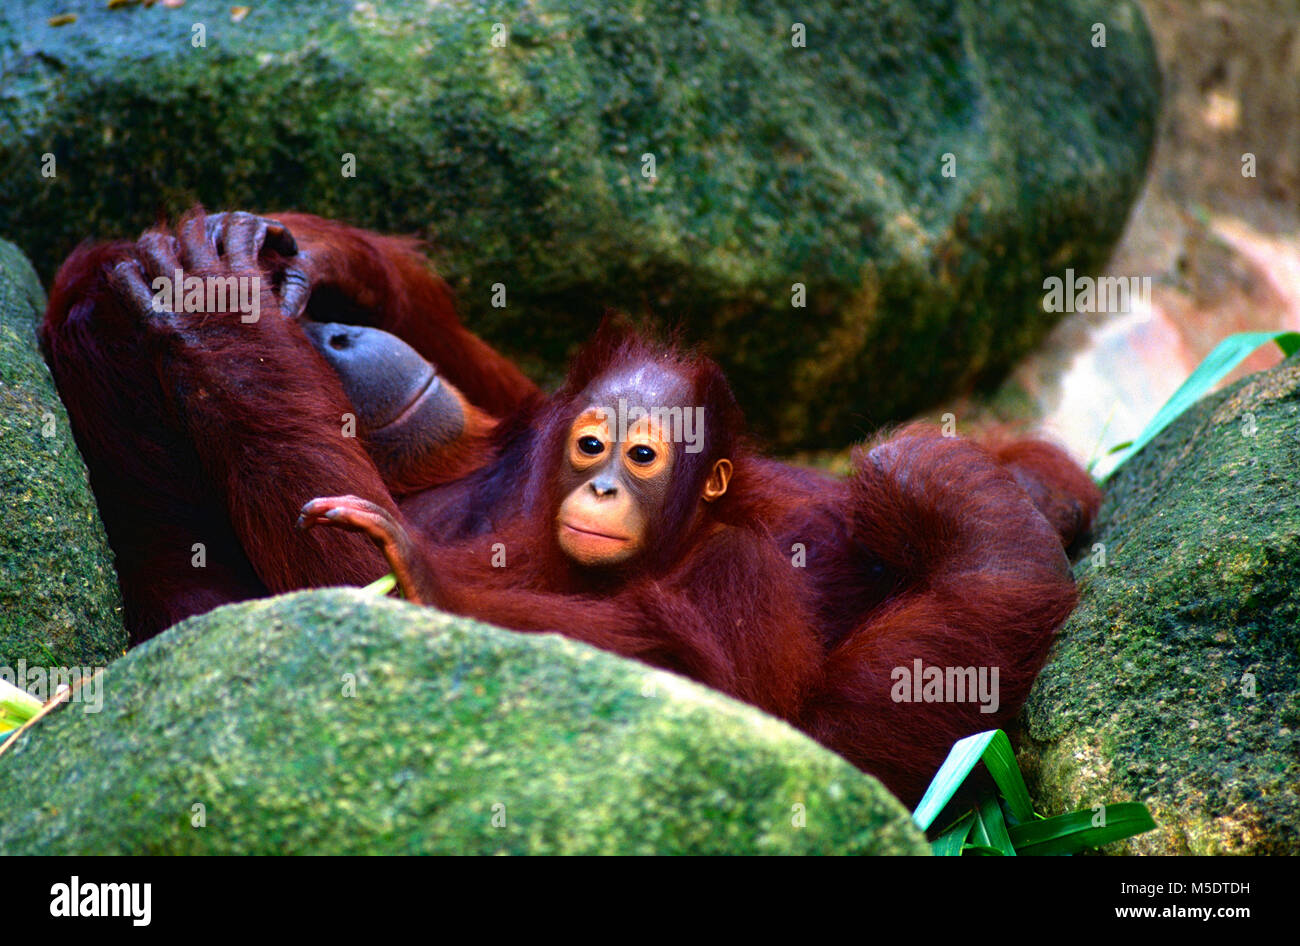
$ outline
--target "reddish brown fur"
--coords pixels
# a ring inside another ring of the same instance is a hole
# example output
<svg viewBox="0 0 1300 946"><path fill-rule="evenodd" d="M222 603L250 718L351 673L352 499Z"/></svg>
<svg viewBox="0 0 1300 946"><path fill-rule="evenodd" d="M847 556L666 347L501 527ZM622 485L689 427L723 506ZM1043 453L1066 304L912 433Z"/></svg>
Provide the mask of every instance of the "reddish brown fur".
<svg viewBox="0 0 1300 946"><path fill-rule="evenodd" d="M42 336L110 529L136 640L214 604L292 588L369 581L386 570L375 549L358 536L326 528L298 534L289 527L303 501L352 492L397 511L440 581L439 605L522 631L552 631L689 676L787 719L915 801L955 739L1013 719L1076 597L1062 545L1086 531L1099 497L1085 474L1057 449L1033 442L1003 443L995 451L912 426L858 453L855 475L843 481L762 458L749 447L732 394L714 363L606 330L576 360L566 387L544 402L513 368L457 324L445 290L408 245L308 217L282 215L331 289L312 297L317 319L367 322L400 334L483 406L508 416L487 440L428 473L428 488L395 497L357 441L338 438L341 389L295 324L273 317L268 297L257 332L204 324L211 341L191 358L164 362L103 285L104 263L132 251L130 245L78 250L59 273ZM647 360L672 365L690 379L708 421L706 449L674 470L675 493L644 561L609 576L577 568L559 553L552 533L560 449L588 382L607 371ZM974 703L894 703L892 671L919 659L932 666L999 667L1000 711L982 715ZM731 487L720 500L700 507L700 489L712 461L725 455L735 464ZM192 541L208 542L208 569L188 568ZM497 543L504 545L508 567L492 567ZM169 406L177 396L190 407L182 418ZM805 550L805 568L792 564L796 543Z"/></svg>
<svg viewBox="0 0 1300 946"><path fill-rule="evenodd" d="M787 719L886 782L901 798L914 803L957 738L1013 721L1049 651L1054 633L1075 605L1075 590L1063 547L1095 512L1095 489L1064 453L1044 443L1003 444L998 453L921 426L907 427L856 455L856 473L845 483L756 456L741 436L738 412L714 364L655 349L640 340L604 338L580 356L570 381L537 415L533 447L524 460L530 501L500 528L464 543L425 529L420 535L430 569L441 578L438 605L520 630L551 630L685 674ZM611 579L579 570L560 555L550 534L560 498L552 490L570 422L585 406L578 394L591 378L631 363L678 364L691 374L709 424L708 447L676 486L685 500L663 525L659 538L672 552ZM894 668L912 669L917 658L926 666L999 668L999 708L982 714L977 703L896 703L891 697ZM703 473L717 456L729 456L735 465L731 491L712 505L698 502ZM1059 533L1019 482L1029 481L1036 496L1071 497L1081 512ZM506 569L491 567L496 542L511 555ZM806 568L791 563L796 542L807 550Z"/></svg>
<svg viewBox="0 0 1300 946"><path fill-rule="evenodd" d="M305 537L290 528L302 503L323 491L361 489L391 507L394 502L360 440L340 437L342 414L351 410L337 378L295 323L280 317L274 296L264 288L259 322L249 327L220 316L197 316L202 343L182 346L151 331L114 296L107 279L114 263L137 256L134 243L82 245L63 263L56 278L39 337L88 469L116 558L132 642L146 639L185 617L225 603L297 588L367 582L383 571L382 557L361 537L324 531ZM447 288L407 240L380 236L308 215L284 214L317 283L307 314L318 321L349 320L390 330L416 348L480 408L460 449L440 456L422 484L391 484L409 489L454 479L485 462L492 448L487 413L507 412L538 396L536 389L513 365L459 325ZM196 542L204 546L205 568L192 567ZM202 215L198 210L182 219L176 230Z"/></svg>
<svg viewBox="0 0 1300 946"><path fill-rule="evenodd" d="M1017 482L1015 474L979 445L911 426L859 456L851 489L852 535L891 576L892 591L866 613L856 616L854 629L828 653L817 690L805 707L801 722L812 735L863 767L889 773L885 780L904 800L917 800L954 741L973 732L1004 726L1014 719L1048 653L1055 631L1075 606L1076 595L1059 535ZM890 698L892 669L912 668L918 658L925 667L999 667L999 710L983 714L976 703L899 703ZM1074 464L1058 450L1054 467L1041 462L1033 471L1053 491L1074 481Z"/></svg>
<svg viewBox="0 0 1300 946"><path fill-rule="evenodd" d="M809 618L810 587L794 577L788 560L770 534L765 497L746 476L748 451L739 435L740 413L720 371L713 363L654 348L637 338L605 332L579 356L566 386L531 416L527 447L498 461L522 469L522 502L513 506L501 496L501 525L477 537L461 539L413 521L442 590L439 605L519 630L553 631L685 674L784 717L794 719L821 660L822 649ZM648 359L675 366L693 380L696 402L711 421L704 451L696 455L681 453L674 469L674 493L645 560L612 575L580 568L561 554L554 538L555 514L563 497L554 489L571 420L585 406L579 393L601 372ZM737 463L732 490L699 518L700 492L714 460L725 455ZM493 547L506 549L507 568L493 567ZM468 478L488 480L497 473L494 464Z"/></svg>

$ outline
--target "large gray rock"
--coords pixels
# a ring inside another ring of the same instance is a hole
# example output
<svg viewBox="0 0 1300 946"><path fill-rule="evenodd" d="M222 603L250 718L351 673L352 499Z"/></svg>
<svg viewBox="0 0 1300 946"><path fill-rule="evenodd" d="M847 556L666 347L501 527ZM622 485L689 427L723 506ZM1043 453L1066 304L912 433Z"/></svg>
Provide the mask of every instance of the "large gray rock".
<svg viewBox="0 0 1300 946"><path fill-rule="evenodd" d="M127 640L121 617L121 601L112 556L67 417L47 368L36 348L35 325L45 307L45 297L31 264L13 244L0 239L0 497L4 498L0 531L0 665L17 674L20 660L28 668L100 666L124 652Z"/></svg>
<svg viewBox="0 0 1300 946"><path fill-rule="evenodd" d="M75 23L50 27L47 0L8 0L0 10L0 223L49 276L67 251L86 236L128 235L199 200L212 208L305 209L386 230L430 234L471 324L547 381L607 306L654 310L719 356L757 426L781 445L829 446L924 408L949 392L995 377L1044 336L1055 320L1040 305L1044 277L1096 268L1119 233L1147 165L1160 79L1146 26L1132 0L816 0L785 10L736 2L427 2L256 4L236 23L228 0L190 0L179 10L70 0L56 9L79 15ZM507 308L491 307L494 283L507 287ZM795 283L806 286L807 307L791 307ZM641 175L646 153L656 159L654 182ZM343 154L355 155L356 177L343 176ZM503 48L491 44L497 22L509 31ZM56 177L42 177L44 155L54 156ZM943 176L945 155L951 155L957 176Z"/></svg>
<svg viewBox="0 0 1300 946"><path fill-rule="evenodd" d="M1300 853L1300 446L1300 356L1275 369L1252 376L1195 406L1125 465L1111 481L1095 539L1102 548L1081 562L1082 600L1026 705L1023 761L1041 810L1057 811L1129 798L1147 803L1160 829L1115 845L1115 853Z"/></svg>
<svg viewBox="0 0 1300 946"><path fill-rule="evenodd" d="M880 784L783 723L694 683L553 635L523 635L351 590L328 590L231 605L183 622L113 664L104 676L101 713L76 704L46 718L0 759L0 849L7 853L928 853L928 847L903 808Z"/></svg>

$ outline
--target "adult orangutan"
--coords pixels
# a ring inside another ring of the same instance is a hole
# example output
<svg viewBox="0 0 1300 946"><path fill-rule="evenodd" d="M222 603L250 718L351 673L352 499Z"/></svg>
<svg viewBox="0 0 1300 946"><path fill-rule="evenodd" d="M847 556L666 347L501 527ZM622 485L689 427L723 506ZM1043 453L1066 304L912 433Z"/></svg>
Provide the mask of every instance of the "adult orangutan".
<svg viewBox="0 0 1300 946"><path fill-rule="evenodd" d="M150 234L106 270L94 305L135 329L133 357L152 360L158 385L140 413L120 418L117 430L147 421L151 493L177 496L191 484L173 481L165 450L177 450L185 473L201 478L209 530L224 514L229 532L220 552L243 551L215 592L226 599L286 588L368 580L391 568L408 598L525 631L552 631L683 674L786 718L915 802L955 739L1013 719L1076 597L1064 548L1087 528L1100 497L1086 474L1056 448L1029 440L986 448L913 426L858 452L854 475L843 481L758 456L745 437L741 413L719 368L709 360L607 326L575 360L565 387L546 400L516 381L517 397L497 423L395 337L372 329L301 322L297 311L315 314L313 280L329 279L302 236L298 255L282 225L241 214L209 224L197 213L183 220L177 236ZM156 311L154 281L177 270L200 275L265 274L260 319ZM899 677L932 668L983 671L995 684L990 696L900 689ZM198 579L157 542L147 550L154 577L184 588L191 607ZM97 484L116 459L85 435L84 397L69 404ZM47 351L69 352L68 338L49 343L77 310L57 289L46 328ZM352 410L366 435L344 437L338 419ZM481 366L498 382L508 374L486 357ZM301 505L300 532L290 529L292 504ZM377 311L373 300L347 313Z"/></svg>
<svg viewBox="0 0 1300 946"><path fill-rule="evenodd" d="M383 566L377 552L353 536L291 536L281 528L325 482L347 490L362 482L387 495L455 479L487 458L496 418L539 396L535 387L509 362L459 325L445 284L430 270L410 241L373 234L309 215L285 214L275 223L246 214L214 215L193 212L174 231L151 230L140 241L80 246L57 272L40 338L90 476L114 552L130 639L136 644L188 616L225 603L303 587L364 581ZM249 313L154 312L152 284L146 301L124 290L123 272L142 266L161 279L258 278L256 322ZM381 481L375 461L384 463L390 475ZM345 369L346 388L332 364Z"/></svg>

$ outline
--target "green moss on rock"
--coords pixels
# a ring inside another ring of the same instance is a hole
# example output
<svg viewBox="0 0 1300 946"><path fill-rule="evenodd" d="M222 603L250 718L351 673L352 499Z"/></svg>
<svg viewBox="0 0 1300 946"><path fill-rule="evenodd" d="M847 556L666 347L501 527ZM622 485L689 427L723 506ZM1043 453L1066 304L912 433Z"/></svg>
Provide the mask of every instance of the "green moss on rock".
<svg viewBox="0 0 1300 946"><path fill-rule="evenodd" d="M0 759L0 848L7 853L925 853L929 850L901 805L875 781L783 723L684 679L551 635L524 635L352 590L326 590L233 605L181 623L113 664L104 675L102 713L74 705L44 720ZM199 810L207 826L193 826Z"/></svg>
<svg viewBox="0 0 1300 946"><path fill-rule="evenodd" d="M121 654L126 646L118 585L107 540L65 412L35 342L35 326L45 307L45 296L30 264L14 244L0 239L0 494L3 498L3 526L0 530L0 666L76 667L101 665Z"/></svg>
<svg viewBox="0 0 1300 946"><path fill-rule="evenodd" d="M44 277L85 236L127 236L193 203L269 211L292 206L378 228L430 235L470 324L549 381L608 305L644 311L683 325L720 358L757 427L780 445L833 446L924 408L946 393L994 378L1043 337L1055 319L1040 306L1044 276L1102 264L1144 176L1157 110L1159 75L1149 33L1133 0L911 0L821 0L790 7L676 0L456 2L261 4L235 24L227 0L190 0L181 8L106 8L102 0L67 0L58 10L79 14L74 24L51 27L46 0L8 0L0 10L0 50L7 91L0 98L0 224L36 261ZM507 287L507 307L490 305L496 282ZM806 308L791 307L795 283L806 286ZM503 48L491 45L498 22L509 30ZM654 155L654 180L643 177L644 155ZM342 174L345 154L355 156L355 177Z"/></svg>
<svg viewBox="0 0 1300 946"><path fill-rule="evenodd" d="M1105 550L1079 563L1082 603L1064 628L1052 662L1042 674L1025 709L1025 763L1032 773L1043 808L1059 810L1130 798L1147 803L1161 829L1115 846L1118 852L1300 854L1300 468L1300 359L1292 358L1274 370L1254 375L1200 402L1121 468L1110 484L1095 539Z"/></svg>

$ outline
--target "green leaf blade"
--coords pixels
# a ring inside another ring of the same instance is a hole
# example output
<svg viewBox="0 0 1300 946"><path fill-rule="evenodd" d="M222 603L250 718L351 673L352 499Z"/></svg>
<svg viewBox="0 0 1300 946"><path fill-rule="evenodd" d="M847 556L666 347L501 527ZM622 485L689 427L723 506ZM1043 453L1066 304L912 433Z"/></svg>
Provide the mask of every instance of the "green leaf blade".
<svg viewBox="0 0 1300 946"><path fill-rule="evenodd" d="M1009 835L1019 854L1025 856L1073 854L1155 829L1156 825L1145 805L1135 802L1123 802L1104 806L1105 825L1093 826L1096 814L1093 809L1086 809L1010 827Z"/></svg>
<svg viewBox="0 0 1300 946"><path fill-rule="evenodd" d="M1274 342L1288 358L1300 349L1300 333L1284 330L1273 331L1237 333L1224 338L1199 365L1161 408L1138 437L1125 446L1111 449L1110 453L1118 453L1119 457L1108 475L1112 476L1118 468L1158 435L1167 426L1210 391L1217 383L1257 349L1268 342Z"/></svg>

